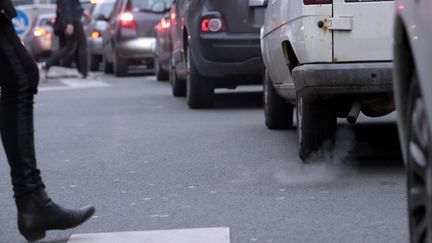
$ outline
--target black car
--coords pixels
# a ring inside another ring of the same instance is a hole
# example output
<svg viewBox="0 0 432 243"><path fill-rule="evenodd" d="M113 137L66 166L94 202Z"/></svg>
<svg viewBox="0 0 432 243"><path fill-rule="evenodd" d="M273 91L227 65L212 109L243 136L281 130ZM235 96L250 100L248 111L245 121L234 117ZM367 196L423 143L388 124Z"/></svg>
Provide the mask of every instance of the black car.
<svg viewBox="0 0 432 243"><path fill-rule="evenodd" d="M171 15L171 35L173 50L170 65L170 79L173 89L174 96L187 96L187 102L190 108L203 108L212 106L215 88L234 88L238 85L262 83L262 77L264 68L260 50L260 28L263 24L265 8L256 6L252 0L176 0L172 6Z"/></svg>
<svg viewBox="0 0 432 243"><path fill-rule="evenodd" d="M127 75L129 65L145 65L149 68L153 68L153 63L155 43L155 32L154 27L163 16L171 0L117 0L113 10L109 19L109 23L107 28L103 34L103 42L104 54L103 59L106 73L114 72L115 76L122 76Z"/></svg>

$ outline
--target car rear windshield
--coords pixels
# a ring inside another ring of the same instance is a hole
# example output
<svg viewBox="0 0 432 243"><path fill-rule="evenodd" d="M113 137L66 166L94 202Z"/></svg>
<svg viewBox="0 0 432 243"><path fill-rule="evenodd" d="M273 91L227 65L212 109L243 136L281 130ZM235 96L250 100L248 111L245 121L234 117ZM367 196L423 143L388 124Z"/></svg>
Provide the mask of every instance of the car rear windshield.
<svg viewBox="0 0 432 243"><path fill-rule="evenodd" d="M165 3L166 8L167 8L171 5L172 1L173 0L133 0L131 2L132 4L132 8L137 10L144 11L151 11L155 5L156 4L161 2Z"/></svg>

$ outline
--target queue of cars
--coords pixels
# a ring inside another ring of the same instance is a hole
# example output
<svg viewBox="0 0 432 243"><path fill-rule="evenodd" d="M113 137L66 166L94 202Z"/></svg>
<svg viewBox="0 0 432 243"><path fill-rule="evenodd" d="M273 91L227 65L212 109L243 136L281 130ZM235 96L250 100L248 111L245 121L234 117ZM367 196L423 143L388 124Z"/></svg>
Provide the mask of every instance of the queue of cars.
<svg viewBox="0 0 432 243"><path fill-rule="evenodd" d="M300 158L306 161L316 151L325 144L332 146L337 126L337 118L345 118L351 123L355 123L360 112L371 117L385 116L395 110L395 99L399 117L398 121L408 176L408 193L411 242L432 242L432 146L431 141L432 101L429 95L432 90L430 60L432 55L430 45L432 38L431 1L418 2L399 0L397 4L397 17L394 25L394 1L326 0L305 0L301 1L263 0L237 1L227 9L223 9L224 2L188 1L176 0L171 10L170 30L156 28L160 33L158 42L171 44L160 48L157 52L158 59L164 54L162 60L169 63L169 74L174 96L186 96L190 108L210 107L216 81L212 78L213 71L224 74L214 66L208 69L198 67L217 62L211 59L217 57L223 60L239 58L246 53L253 57L253 39L240 43L233 33L239 25L243 35L247 30L246 24L253 25L252 20L259 20L260 13L252 7L267 7L261 34L261 51L265 68L261 69L263 75L265 123L269 129L288 129L294 127L293 112L297 110L297 128ZM240 54L223 46L226 39L226 46L238 44L236 50L245 50ZM231 76L222 76L225 83L232 82ZM234 9L248 2L248 6ZM247 73L240 68L235 71ZM393 38L395 45L394 51L392 47Z"/></svg>
<svg viewBox="0 0 432 243"><path fill-rule="evenodd" d="M154 50L156 41L154 27L164 15L166 10L169 6L169 0L117 0L113 10L109 19L107 19L108 25L103 35L103 59L106 73L114 72L115 76L123 76L128 74L128 67L132 65L145 65L149 68L153 69Z"/></svg>

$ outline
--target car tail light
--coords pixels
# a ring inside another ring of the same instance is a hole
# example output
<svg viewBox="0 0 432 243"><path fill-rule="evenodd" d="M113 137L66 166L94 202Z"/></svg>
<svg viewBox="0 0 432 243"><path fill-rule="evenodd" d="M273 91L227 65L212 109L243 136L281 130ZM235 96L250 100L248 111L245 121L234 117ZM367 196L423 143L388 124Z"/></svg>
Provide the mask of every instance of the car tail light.
<svg viewBox="0 0 432 243"><path fill-rule="evenodd" d="M91 33L91 38L93 39L97 39L101 37L101 33L97 31L95 31Z"/></svg>
<svg viewBox="0 0 432 243"><path fill-rule="evenodd" d="M203 19L202 18L201 26L201 30L204 32L210 32L214 33L218 32L222 32L226 30L225 23L224 19L220 17L207 17Z"/></svg>
<svg viewBox="0 0 432 243"><path fill-rule="evenodd" d="M162 29L166 29L170 28L171 24L171 23L170 19L166 18L162 18L161 23L161 25Z"/></svg>
<svg viewBox="0 0 432 243"><path fill-rule="evenodd" d="M136 25L133 14L129 12L123 12L119 17L119 23L121 28L134 29L136 29Z"/></svg>
<svg viewBox="0 0 432 243"><path fill-rule="evenodd" d="M33 35L36 37L42 37L47 35L47 30L44 28L35 28L33 32Z"/></svg>
<svg viewBox="0 0 432 243"><path fill-rule="evenodd" d="M303 1L305 5L320 4L331 4L332 2L332 0L303 0Z"/></svg>

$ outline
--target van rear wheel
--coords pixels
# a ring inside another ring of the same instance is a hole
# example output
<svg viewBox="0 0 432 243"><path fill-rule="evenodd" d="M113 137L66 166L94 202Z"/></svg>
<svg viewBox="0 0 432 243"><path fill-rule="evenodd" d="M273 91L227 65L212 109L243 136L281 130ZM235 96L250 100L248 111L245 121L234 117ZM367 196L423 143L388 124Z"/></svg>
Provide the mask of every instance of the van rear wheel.
<svg viewBox="0 0 432 243"><path fill-rule="evenodd" d="M334 137L337 127L337 117L335 112L329 101L322 100L307 102L300 96L298 94L297 103L297 129L299 149L299 157L304 161L310 158L312 154L320 149L328 149L334 146Z"/></svg>
<svg viewBox="0 0 432 243"><path fill-rule="evenodd" d="M274 130L288 129L292 128L293 124L293 105L286 102L283 98L278 95L271 79L268 74L266 69L264 76L263 84L264 88L264 105L265 119L265 123L268 129L276 129Z"/></svg>

